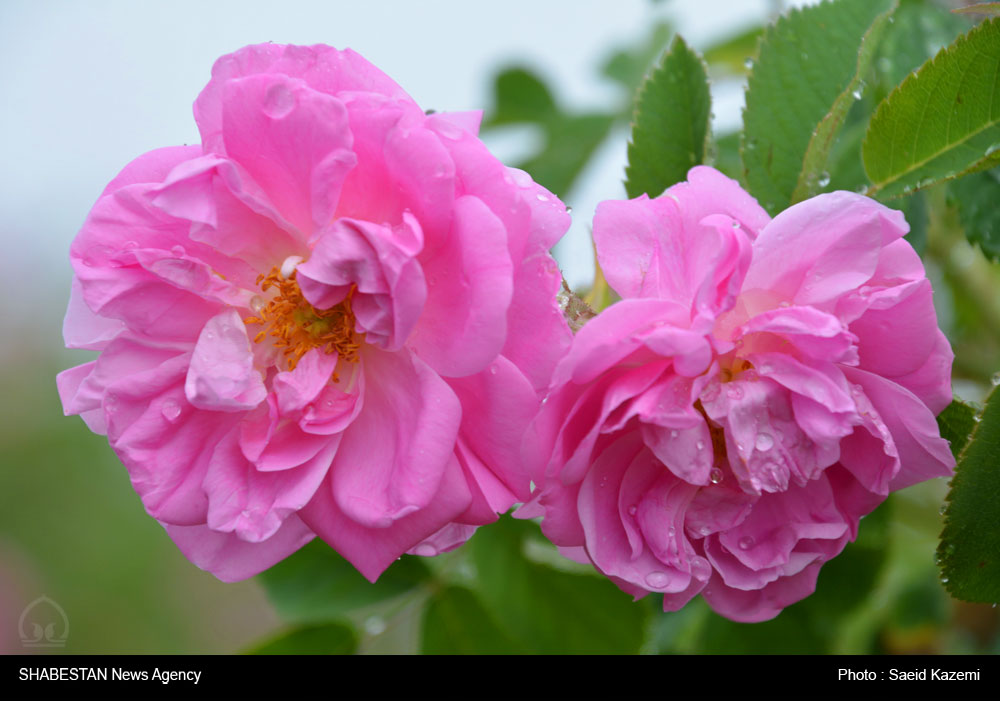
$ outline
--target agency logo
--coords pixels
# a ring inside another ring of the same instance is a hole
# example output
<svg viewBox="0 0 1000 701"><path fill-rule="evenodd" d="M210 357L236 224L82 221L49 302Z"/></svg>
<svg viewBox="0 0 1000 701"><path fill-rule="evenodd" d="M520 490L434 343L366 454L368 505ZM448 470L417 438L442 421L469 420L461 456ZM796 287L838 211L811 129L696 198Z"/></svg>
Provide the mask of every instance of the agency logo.
<svg viewBox="0 0 1000 701"><path fill-rule="evenodd" d="M28 605L22 612L19 620L18 629L22 645L29 648L53 648L64 647L69 633L69 620L63 608L57 602L44 595L39 597Z"/></svg>

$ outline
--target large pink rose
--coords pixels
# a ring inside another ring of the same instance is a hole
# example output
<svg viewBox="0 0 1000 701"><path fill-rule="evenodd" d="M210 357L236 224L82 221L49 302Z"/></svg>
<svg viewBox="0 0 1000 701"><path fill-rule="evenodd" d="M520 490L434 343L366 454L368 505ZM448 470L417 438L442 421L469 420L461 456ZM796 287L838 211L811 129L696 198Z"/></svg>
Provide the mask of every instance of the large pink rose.
<svg viewBox="0 0 1000 701"><path fill-rule="evenodd" d="M74 285L64 330L67 346L101 351L98 359L59 374L58 383L66 414L80 414L95 432L106 433L146 507L192 561L225 580L241 579L263 570L319 535L372 580L405 551L428 555L459 545L474 529L529 495L529 479L516 450L554 365L571 340L555 301L561 277L547 252L569 225L564 205L522 173L504 168L476 137L480 114L425 114L399 86L353 51L268 44L248 47L218 60L194 108L203 144L154 150L129 164L105 189L71 247Z"/></svg>
<svg viewBox="0 0 1000 701"><path fill-rule="evenodd" d="M772 220L735 182L704 166L658 197L601 203L594 219L594 235L600 262L609 283L623 298L584 326L556 370L549 395L526 442L540 492L520 515L544 517L543 530L567 555L592 564L631 594L663 593L665 610L676 610L700 593L718 613L739 621L764 621L814 591L819 568L856 536L859 518L873 510L892 490L950 473L955 462L934 418L950 402L951 349L936 323L931 287L919 258L902 236L909 230L902 214L848 191L825 194L791 207Z"/></svg>

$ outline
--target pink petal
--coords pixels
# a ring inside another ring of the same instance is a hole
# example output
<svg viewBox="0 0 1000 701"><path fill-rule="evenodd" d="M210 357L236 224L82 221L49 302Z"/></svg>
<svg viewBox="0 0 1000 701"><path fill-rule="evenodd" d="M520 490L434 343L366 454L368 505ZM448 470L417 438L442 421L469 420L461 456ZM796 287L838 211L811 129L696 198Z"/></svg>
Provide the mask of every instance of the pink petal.
<svg viewBox="0 0 1000 701"><path fill-rule="evenodd" d="M501 351L507 334L506 317L512 294L512 271L503 225L481 201L473 197L463 197L456 200L449 247L421 256L428 287L427 300L421 317L410 340L410 345L436 372L449 377L460 377L480 371Z"/></svg>
<svg viewBox="0 0 1000 701"><path fill-rule="evenodd" d="M254 359L245 325L235 309L230 308L213 317L205 326L198 338L185 383L185 390L188 400L196 407L215 411L240 412L253 409L268 395L261 373L254 368Z"/></svg>
<svg viewBox="0 0 1000 701"><path fill-rule="evenodd" d="M462 406L462 420L460 432L467 445L520 501L525 501L530 497L529 478L521 459L521 441L539 406L536 394L524 376L513 363L500 355L486 370L468 377L448 380Z"/></svg>
<svg viewBox="0 0 1000 701"><path fill-rule="evenodd" d="M273 74L252 76L228 81L222 87L222 134L226 155L240 164L257 184L266 191L279 212L306 236L331 220L339 198L341 184L355 163L346 109L340 100L311 89L301 80Z"/></svg>
<svg viewBox="0 0 1000 701"><path fill-rule="evenodd" d="M368 528L385 528L406 515L429 506L453 457L454 446L461 416L461 407L452 390L421 359L404 352L390 354L369 347L363 359L366 385L363 409L345 433L331 472L331 487L339 509L345 516Z"/></svg>
<svg viewBox="0 0 1000 701"><path fill-rule="evenodd" d="M88 401L87 397L78 400L80 386L93 371L96 365L96 361L92 361L60 372L56 377L57 387L65 416L80 415L90 430L100 435L105 435L107 431L106 423L101 406L100 396Z"/></svg>
<svg viewBox="0 0 1000 701"><path fill-rule="evenodd" d="M450 551L462 545L474 534L478 527L461 523L450 523L408 551L407 554L428 557L432 557L439 554Z"/></svg>
<svg viewBox="0 0 1000 701"><path fill-rule="evenodd" d="M456 445L455 454L463 470L472 497L468 509L455 519L463 524L482 525L497 520L498 514L506 513L520 498L511 491L497 476L460 438Z"/></svg>
<svg viewBox="0 0 1000 701"><path fill-rule="evenodd" d="M74 276L71 288L70 300L63 324L63 337L67 348L80 348L90 350L103 350L111 340L121 333L125 326L120 320L110 319L96 315L84 301L80 280Z"/></svg>
<svg viewBox="0 0 1000 701"><path fill-rule="evenodd" d="M594 238L601 267L610 285L623 297L653 297L673 301L687 309L697 308L701 313L711 316L731 306L749 265L750 241L736 220L722 213L706 212L704 217L691 221L689 212L682 213L677 200L669 189L663 196L650 201L645 195L626 202L605 201L599 204L594 218Z"/></svg>
<svg viewBox="0 0 1000 701"><path fill-rule="evenodd" d="M200 568L210 572L223 582L234 582L249 578L267 569L292 554L314 538L314 534L294 515L286 519L279 531L263 542L253 543L241 540L234 534L214 531L203 525L183 526L161 524L187 558Z"/></svg>
<svg viewBox="0 0 1000 701"><path fill-rule="evenodd" d="M785 607L814 593L821 562L815 562L793 576L783 577L758 590L744 591L726 586L718 577L714 577L702 592L703 597L716 612L737 622L754 623L769 620L777 616Z"/></svg>
<svg viewBox="0 0 1000 701"><path fill-rule="evenodd" d="M152 150L143 154L127 164L105 188L101 194L101 198L129 185L162 182L169 172L178 164L202 155L201 147L197 145L164 147Z"/></svg>
<svg viewBox="0 0 1000 701"><path fill-rule="evenodd" d="M938 425L931 411L911 392L891 381L874 374L852 368L844 368L844 372L850 381L859 384L887 427L899 456L901 467L889 486L892 491L932 478L950 476L956 463L946 440L940 437Z"/></svg>
<svg viewBox="0 0 1000 701"><path fill-rule="evenodd" d="M570 381L580 384L589 382L630 355L645 344L660 354L679 355L675 362L682 362L694 375L696 368L706 369L710 359L710 347L703 336L675 325L685 321L686 311L672 302L656 299L625 299L608 308L585 325L576 335L570 350L556 368L552 382L557 385Z"/></svg>
<svg viewBox="0 0 1000 701"><path fill-rule="evenodd" d="M951 400L950 379L953 354L947 340L938 328L929 280L924 279L898 288L901 293L885 306L881 303L875 304L851 324L851 329L859 338L860 368L891 380L915 392L938 414Z"/></svg>
<svg viewBox="0 0 1000 701"><path fill-rule="evenodd" d="M327 355L320 349L313 349L304 355L293 370L278 372L272 382L272 388L278 403L279 412L283 415L299 411L310 405L326 387L337 364L337 357L333 354Z"/></svg>
<svg viewBox="0 0 1000 701"><path fill-rule="evenodd" d="M459 464L453 457L442 471L437 490L427 501L427 506L411 512L381 527L370 527L358 522L342 511L329 482L322 484L313 499L300 513L303 520L321 537L357 568L365 577L374 582L383 571L403 554L437 533L467 508L471 497ZM338 462L347 442L346 436L338 457Z"/></svg>
<svg viewBox="0 0 1000 701"><path fill-rule="evenodd" d="M596 566L605 574L650 590L676 592L686 589L690 583L690 575L657 558L649 548L644 548L636 554L631 547L619 508L619 495L625 471L642 470L647 474L646 479L652 479L662 468L652 455L643 449L642 444L633 435L624 437L614 443L597 458L581 484L578 505L580 517L586 536L587 551Z"/></svg>
<svg viewBox="0 0 1000 701"><path fill-rule="evenodd" d="M746 338L750 334L772 334L801 353L818 360L854 365L858 363L857 337L835 316L811 307L787 307L767 311L752 318L737 331L738 335L743 336L744 352L752 350L777 350L781 348L767 348L767 338ZM789 350L786 344L785 353Z"/></svg>
<svg viewBox="0 0 1000 701"><path fill-rule="evenodd" d="M340 439L339 435L329 438L326 446L309 461L295 468L276 472L260 472L244 457L240 449L238 432L232 430L214 449L202 484L208 497L207 525L214 531L235 533L241 540L257 543L273 537L285 521L310 501L326 474Z"/></svg>
<svg viewBox="0 0 1000 701"><path fill-rule="evenodd" d="M888 208L871 199L848 192L836 192L820 195L790 207L769 223L754 242L753 260L743 286L744 290L762 289L798 305L818 305L832 301L866 283L875 273L881 249L904 235L909 228L900 212Z"/></svg>
<svg viewBox="0 0 1000 701"><path fill-rule="evenodd" d="M562 283L562 276L555 262L548 253L539 252L523 260L515 269L513 284L513 296L507 317L507 337L502 354L513 362L529 380L536 391L543 392L547 387L555 367L568 350L573 339L573 335L557 302L556 298Z"/></svg>
<svg viewBox="0 0 1000 701"><path fill-rule="evenodd" d="M690 227L696 225L709 215L721 214L737 221L748 238L753 240L766 225L770 222L770 218L756 200L741 188L738 182L726 176L713 168L705 166L697 166L688 171L687 180L670 187L663 193L678 202L686 226Z"/></svg>
<svg viewBox="0 0 1000 701"><path fill-rule="evenodd" d="M184 375L189 361L187 355L180 355L142 370L122 375L108 386L104 399L104 408L108 423L108 437L116 453L129 472L133 486L151 515L163 522L184 525L204 524L207 502L201 484L215 445L234 429L239 417L232 414L200 411L187 402L183 389ZM118 355L120 365L126 362L125 354L131 352L142 358L142 347L131 349L107 349L97 364Z"/></svg>

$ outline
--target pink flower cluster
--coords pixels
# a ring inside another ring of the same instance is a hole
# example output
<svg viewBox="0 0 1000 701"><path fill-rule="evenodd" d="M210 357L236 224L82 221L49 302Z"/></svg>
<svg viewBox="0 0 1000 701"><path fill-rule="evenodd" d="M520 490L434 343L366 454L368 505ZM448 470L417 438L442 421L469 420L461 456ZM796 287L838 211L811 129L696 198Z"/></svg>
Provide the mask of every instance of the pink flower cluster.
<svg viewBox="0 0 1000 701"><path fill-rule="evenodd" d="M839 192L804 201L772 219L735 182L704 166L657 198L601 203L593 226L599 261L621 299L572 335L556 299L562 279L548 252L570 224L564 205L524 173L503 167L477 138L479 114L426 114L390 79L352 51L268 44L246 48L220 59L194 107L202 145L159 149L134 160L107 186L71 247L74 281L64 331L67 347L101 351L97 359L58 375L64 409L108 437L146 507L194 563L227 581L253 576L319 536L372 580L404 552L430 556L457 546L516 502L569 557L592 564L630 594L663 593L665 610L678 609L700 592L719 613L740 621L766 620L813 590L819 568L857 534L858 521L895 489L950 472L954 462L933 418L950 400L951 349L937 325L924 268L906 241L903 216L859 195Z"/></svg>

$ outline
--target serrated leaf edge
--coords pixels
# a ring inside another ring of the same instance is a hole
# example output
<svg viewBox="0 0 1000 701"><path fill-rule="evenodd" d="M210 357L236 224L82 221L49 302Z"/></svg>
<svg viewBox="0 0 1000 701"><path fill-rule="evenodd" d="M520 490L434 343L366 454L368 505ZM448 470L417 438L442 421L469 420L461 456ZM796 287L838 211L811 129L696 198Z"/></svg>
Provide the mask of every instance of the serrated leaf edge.
<svg viewBox="0 0 1000 701"><path fill-rule="evenodd" d="M974 603L985 603L983 602L973 602L960 596L955 591L956 584L951 569L945 536L949 529L952 512L952 495L956 487L964 477L963 472L959 469L965 459L970 448L975 442L982 425L981 418L996 396L1000 403L1000 389L994 389L987 398L981 411L976 413L974 428L956 460L956 466L955 471L949 483L949 491L945 498L947 505L943 514L944 522L936 551L935 560L941 573L941 580L946 590L953 598Z"/></svg>
<svg viewBox="0 0 1000 701"><path fill-rule="evenodd" d="M675 34L667 48L661 55L659 60L653 65L644 77L635 99L632 117L630 121L630 134L627 146L627 151L634 147L634 142L632 136L637 128L639 112L653 80L656 75L664 66L668 59L679 46L688 51L698 62L706 79L706 84L710 89L711 81L708 77L708 65L701 54L687 43L680 34ZM701 148L701 156L699 160L703 163L712 143L711 116L711 92L709 88L709 106L708 121L703 142ZM631 161L626 163L624 184L626 189L632 167Z"/></svg>
<svg viewBox="0 0 1000 701"><path fill-rule="evenodd" d="M928 60L909 75L885 97L875 110L869 122L869 126L862 144L862 156L865 152L872 133L872 127L877 121L884 110L889 108L891 100L910 84L918 79L921 72L936 62L951 50L955 50L962 42L969 41L975 32L984 30L985 26L1000 24L1000 16L986 20L974 26L967 32L958 37L950 44L940 49L936 55ZM929 187L990 168L1000 162L1000 150L994 154L988 153L982 159L959 173L954 173L938 179L927 179L886 197L883 199L895 199ZM990 126L1000 123L1000 119L976 131L967 134L961 141L955 142L917 163L893 177L877 184L869 172L867 161L863 158L863 165L866 175L873 184L867 191L868 196L873 196L902 177L925 165L948 150L980 133Z"/></svg>

